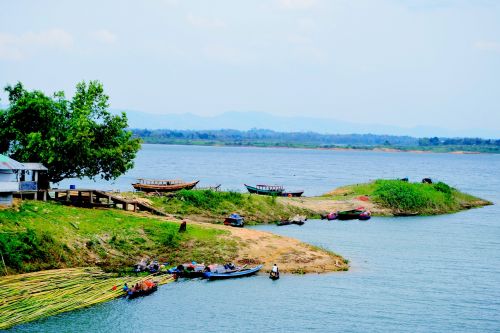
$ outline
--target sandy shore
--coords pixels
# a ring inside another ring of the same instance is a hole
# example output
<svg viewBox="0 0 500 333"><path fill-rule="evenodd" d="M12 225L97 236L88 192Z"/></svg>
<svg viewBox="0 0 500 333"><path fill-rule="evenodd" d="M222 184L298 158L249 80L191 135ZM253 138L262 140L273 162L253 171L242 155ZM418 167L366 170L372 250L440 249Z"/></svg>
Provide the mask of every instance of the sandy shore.
<svg viewBox="0 0 500 333"><path fill-rule="evenodd" d="M277 199L284 204L292 205L301 208L305 208L320 214L328 213L334 211L339 211L355 209L362 206L365 209L370 211L373 215L382 216L391 216L392 214L391 209L382 208L369 201L363 201L356 198L341 200L324 197L306 197L292 198L282 197Z"/></svg>
<svg viewBox="0 0 500 333"><path fill-rule="evenodd" d="M208 228L214 228L229 231L230 235L227 237L233 240L237 240L239 244L237 253L234 261L239 264L255 265L260 264L264 265L263 271L269 271L273 264L277 264L281 272L288 273L321 273L339 271L346 271L349 267L344 258L332 252L305 243L293 238L281 236L267 232L253 229L231 227L218 224L214 224L208 223L202 219L199 222L192 219L184 219L187 223L189 229L189 224L194 224ZM168 216L163 219L180 223L180 220L174 216Z"/></svg>

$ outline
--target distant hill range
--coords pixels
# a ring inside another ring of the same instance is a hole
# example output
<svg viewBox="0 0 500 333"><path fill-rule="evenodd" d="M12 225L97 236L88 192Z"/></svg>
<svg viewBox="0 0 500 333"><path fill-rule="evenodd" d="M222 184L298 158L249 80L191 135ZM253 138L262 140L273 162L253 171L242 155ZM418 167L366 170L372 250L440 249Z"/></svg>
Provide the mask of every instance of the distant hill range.
<svg viewBox="0 0 500 333"><path fill-rule="evenodd" d="M126 110L130 128L153 129L192 130L207 130L230 129L245 131L255 128L271 129L278 132L312 132L328 134L349 134L356 133L360 134L367 133L385 135L424 137L467 137L500 138L500 133L490 130L470 128L465 130L451 130L432 126L402 127L373 124L358 124L327 118L301 117L289 117L260 112L227 112L219 115L206 117L192 114L152 114ZM114 110L115 114L120 111Z"/></svg>

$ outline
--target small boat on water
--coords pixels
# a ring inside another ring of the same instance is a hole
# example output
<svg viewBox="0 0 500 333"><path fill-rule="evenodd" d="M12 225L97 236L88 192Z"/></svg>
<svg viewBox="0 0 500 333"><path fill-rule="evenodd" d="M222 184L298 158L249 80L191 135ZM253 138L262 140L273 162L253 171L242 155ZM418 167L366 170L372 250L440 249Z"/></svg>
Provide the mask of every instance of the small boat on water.
<svg viewBox="0 0 500 333"><path fill-rule="evenodd" d="M139 283L134 287L127 290L127 295L128 299L133 299L142 296L146 296L158 290L158 282L149 280L147 280L140 283Z"/></svg>
<svg viewBox="0 0 500 333"><path fill-rule="evenodd" d="M345 211L341 211L337 212L337 219L340 220L354 220L352 219L366 220L370 219L371 215L372 214L368 211L363 209L358 208L358 209L349 210Z"/></svg>
<svg viewBox="0 0 500 333"><path fill-rule="evenodd" d="M199 181L187 182L180 180L167 180L151 179L139 178L137 183L133 183L132 185L136 190L144 192L173 192L178 191L184 189L192 189L197 185Z"/></svg>
<svg viewBox="0 0 500 333"><path fill-rule="evenodd" d="M271 271L269 277L272 280L278 280L279 278L279 272L275 272Z"/></svg>
<svg viewBox="0 0 500 333"><path fill-rule="evenodd" d="M244 225L244 219L238 214L234 213L229 216L230 217L225 218L224 222L224 225L229 225L235 227L243 227Z"/></svg>
<svg viewBox="0 0 500 333"><path fill-rule="evenodd" d="M259 265L251 268L246 268L245 266L241 267L236 267L233 269L217 269L213 271L208 272L204 272L204 277L210 280L226 279L243 277L252 275L256 273L261 269L263 265Z"/></svg>
<svg viewBox="0 0 500 333"><path fill-rule="evenodd" d="M278 226L291 225L289 224L303 225L307 220L308 219L304 216L297 215L287 220L282 220L278 222L277 223Z"/></svg>

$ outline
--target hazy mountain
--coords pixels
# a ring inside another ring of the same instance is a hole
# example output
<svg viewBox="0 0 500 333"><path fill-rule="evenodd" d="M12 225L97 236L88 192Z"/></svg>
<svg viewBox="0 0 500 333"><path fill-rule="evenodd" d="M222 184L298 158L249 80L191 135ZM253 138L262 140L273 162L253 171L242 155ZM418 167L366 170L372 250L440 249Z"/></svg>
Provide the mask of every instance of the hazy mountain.
<svg viewBox="0 0 500 333"><path fill-rule="evenodd" d="M200 116L188 113L184 114L152 114L136 111L126 111L129 121L129 127L134 128L161 129L183 129L200 130L225 129L248 130L254 128L270 129L281 132L304 131L311 131L321 133L336 134L365 133L399 135L408 135L418 137L440 136L445 137L470 137L499 138L500 134L491 130L487 130L471 128L466 130L452 130L430 126L420 126L408 128L375 124L358 124L326 118L302 117L288 117L259 112L227 112L214 116Z"/></svg>

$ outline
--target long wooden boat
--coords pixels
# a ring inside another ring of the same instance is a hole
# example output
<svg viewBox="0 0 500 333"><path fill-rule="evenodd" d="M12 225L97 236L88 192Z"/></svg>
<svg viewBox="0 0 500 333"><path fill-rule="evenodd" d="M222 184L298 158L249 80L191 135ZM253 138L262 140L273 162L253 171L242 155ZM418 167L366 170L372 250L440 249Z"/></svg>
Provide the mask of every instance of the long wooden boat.
<svg viewBox="0 0 500 333"><path fill-rule="evenodd" d="M252 268L243 269L239 269L222 273L210 272L205 272L204 275L206 279L213 280L235 278L236 278L248 276L256 273L261 269L263 265L259 265Z"/></svg>
<svg viewBox="0 0 500 333"><path fill-rule="evenodd" d="M262 195L270 195L281 196L284 191L284 187L277 185L260 185L252 186L245 184L244 184L248 191L251 193Z"/></svg>
<svg viewBox="0 0 500 333"><path fill-rule="evenodd" d="M137 183L133 183L132 185L136 190L146 192L171 192L178 191L184 189L192 189L197 185L199 181L187 182L180 180L168 180L148 179L140 178Z"/></svg>

